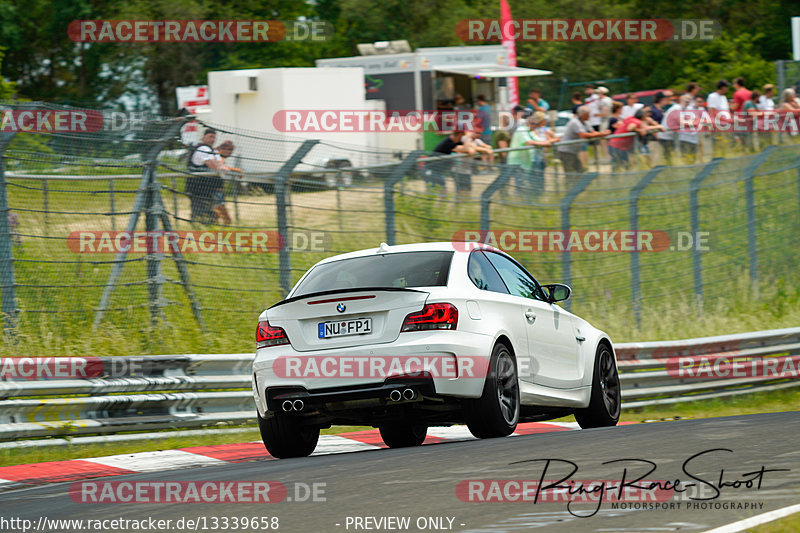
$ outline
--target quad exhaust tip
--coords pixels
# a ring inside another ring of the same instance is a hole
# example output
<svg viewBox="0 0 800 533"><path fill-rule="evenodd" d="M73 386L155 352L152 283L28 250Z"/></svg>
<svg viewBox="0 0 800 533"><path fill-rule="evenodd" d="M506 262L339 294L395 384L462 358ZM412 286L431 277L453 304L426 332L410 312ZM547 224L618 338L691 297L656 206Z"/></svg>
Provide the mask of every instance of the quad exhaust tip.
<svg viewBox="0 0 800 533"><path fill-rule="evenodd" d="M298 399L293 402L293 407L295 411L302 411L304 408L304 403L303 401Z"/></svg>
<svg viewBox="0 0 800 533"><path fill-rule="evenodd" d="M410 389L405 389L402 394L402 397L406 400L412 400L416 398L416 393L414 390L409 388Z"/></svg>
<svg viewBox="0 0 800 533"><path fill-rule="evenodd" d="M294 407L292 401L288 400L287 400L282 403L282 408L284 412L289 412L294 410Z"/></svg>
<svg viewBox="0 0 800 533"><path fill-rule="evenodd" d="M396 402L401 400L402 398L402 393L398 390L396 389L391 391L389 396L390 400Z"/></svg>

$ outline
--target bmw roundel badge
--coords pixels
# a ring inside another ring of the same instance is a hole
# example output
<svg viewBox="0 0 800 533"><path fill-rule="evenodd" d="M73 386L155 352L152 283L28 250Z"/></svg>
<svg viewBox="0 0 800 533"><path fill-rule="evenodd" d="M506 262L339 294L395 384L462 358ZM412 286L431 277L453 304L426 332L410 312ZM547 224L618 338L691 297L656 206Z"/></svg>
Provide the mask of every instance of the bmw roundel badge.
<svg viewBox="0 0 800 533"><path fill-rule="evenodd" d="M342 313L345 312L346 308L346 307L343 303L339 303L336 308L338 312Z"/></svg>

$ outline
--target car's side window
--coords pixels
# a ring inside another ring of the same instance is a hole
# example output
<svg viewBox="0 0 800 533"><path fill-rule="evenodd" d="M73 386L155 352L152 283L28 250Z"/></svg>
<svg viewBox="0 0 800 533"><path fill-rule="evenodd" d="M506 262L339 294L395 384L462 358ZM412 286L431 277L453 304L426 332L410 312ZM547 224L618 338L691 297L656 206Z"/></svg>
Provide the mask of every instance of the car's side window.
<svg viewBox="0 0 800 533"><path fill-rule="evenodd" d="M497 271L511 294L523 297L545 301L546 299L542 290L538 283L525 271L510 259L497 253L491 252L486 252L486 256Z"/></svg>
<svg viewBox="0 0 800 533"><path fill-rule="evenodd" d="M470 279L479 289L508 294L509 292L496 270L481 251L473 251L470 255L468 262L468 274Z"/></svg>

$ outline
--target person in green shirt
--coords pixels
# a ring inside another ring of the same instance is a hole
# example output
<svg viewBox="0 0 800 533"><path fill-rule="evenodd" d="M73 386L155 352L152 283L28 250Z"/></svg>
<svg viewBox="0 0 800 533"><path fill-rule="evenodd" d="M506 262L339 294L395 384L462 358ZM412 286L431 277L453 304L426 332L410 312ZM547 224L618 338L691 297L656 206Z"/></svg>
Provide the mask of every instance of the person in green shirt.
<svg viewBox="0 0 800 533"><path fill-rule="evenodd" d="M754 132L757 131L757 123L758 117L761 113L758 109L757 104L761 95L758 90L751 91L751 99L745 101L741 110L742 113L746 113L748 116L746 122L746 132L737 133L738 140L746 150L755 151L754 138Z"/></svg>
<svg viewBox="0 0 800 533"><path fill-rule="evenodd" d="M527 119L526 123L520 126L513 134L510 147L515 148L528 146L532 148L525 150L516 150L508 152L507 163L511 165L518 165L521 169L514 174L517 190L526 192L525 196L529 199L534 190L538 192L543 190L545 158L543 147L551 146L552 141L540 136L536 131L538 123L534 115Z"/></svg>

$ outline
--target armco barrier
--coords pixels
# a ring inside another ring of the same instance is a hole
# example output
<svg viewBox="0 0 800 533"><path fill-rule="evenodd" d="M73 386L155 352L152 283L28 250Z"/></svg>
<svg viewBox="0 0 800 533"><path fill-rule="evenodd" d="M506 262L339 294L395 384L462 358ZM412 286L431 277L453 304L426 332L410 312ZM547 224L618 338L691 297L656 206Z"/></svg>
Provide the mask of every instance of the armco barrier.
<svg viewBox="0 0 800 533"><path fill-rule="evenodd" d="M91 377L8 379L8 372L3 373L0 383L0 440L177 429L253 422L255 413L250 378L251 354L217 355L165 355L91 358ZM737 362L746 370L777 357L797 369L800 364L800 327L686 340L619 344L615 346L622 385L623 409L720 397L800 385L797 374L738 377L731 364Z"/></svg>

